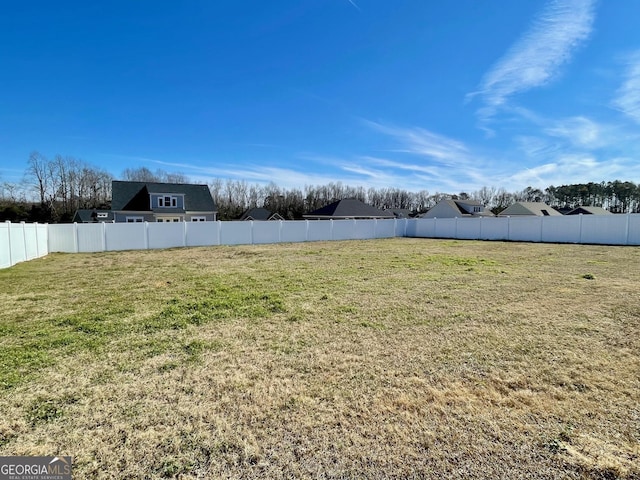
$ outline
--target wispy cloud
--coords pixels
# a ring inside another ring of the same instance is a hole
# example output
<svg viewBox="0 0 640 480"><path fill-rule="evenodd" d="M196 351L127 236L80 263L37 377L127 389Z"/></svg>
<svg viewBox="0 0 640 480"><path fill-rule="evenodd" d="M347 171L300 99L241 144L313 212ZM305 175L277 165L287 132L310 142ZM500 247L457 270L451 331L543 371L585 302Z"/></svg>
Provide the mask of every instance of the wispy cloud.
<svg viewBox="0 0 640 480"><path fill-rule="evenodd" d="M626 70L624 74L624 80L622 86L617 90L615 98L613 102L614 107L626 115L630 117L636 122L640 123L640 50L628 56L626 64Z"/></svg>
<svg viewBox="0 0 640 480"><path fill-rule="evenodd" d="M385 134L394 140L393 146L387 150L389 154L396 157L392 160L382 159L374 157L365 157L369 163L397 171L403 171L416 176L423 185L422 189L451 191L455 192L477 187L491 183L491 179L487 175L487 167L490 162L477 150L473 150L461 141L419 127L405 128L387 125L370 121L364 121L368 126L378 132ZM408 154L414 157L408 161L397 155L399 153Z"/></svg>
<svg viewBox="0 0 640 480"><path fill-rule="evenodd" d="M368 121L364 122L376 131L383 133L396 139L397 143L397 147L394 151L414 154L429 158L438 162L444 165L451 166L468 163L470 156L469 150L462 142L430 131L425 129L416 127L412 128L404 128L385 125L376 122Z"/></svg>
<svg viewBox="0 0 640 480"><path fill-rule="evenodd" d="M528 168L524 168L502 179L505 184L520 188L527 186L536 186L544 188L551 185L586 183L594 181L611 181L617 179L635 178L640 172L640 166L630 157L604 156L600 158L590 154L566 154L556 158L552 161Z"/></svg>
<svg viewBox="0 0 640 480"><path fill-rule="evenodd" d="M356 4L354 0L348 0L350 4L356 8L357 10L361 11L361 8Z"/></svg>
<svg viewBox="0 0 640 480"><path fill-rule="evenodd" d="M589 149L598 148L604 145L606 141L603 137L603 133L605 127L588 118L581 116L576 116L557 121L550 127L544 129L544 133L553 137L561 138L566 140L576 147Z"/></svg>
<svg viewBox="0 0 640 480"><path fill-rule="evenodd" d="M590 37L594 20L595 0L552 0L535 20L530 28L484 76L478 91L468 95L468 100L477 95L481 96L484 106L477 111L481 121L488 121L502 108L506 105L511 96L546 84L558 76L563 65L569 61L576 50L580 46Z"/></svg>

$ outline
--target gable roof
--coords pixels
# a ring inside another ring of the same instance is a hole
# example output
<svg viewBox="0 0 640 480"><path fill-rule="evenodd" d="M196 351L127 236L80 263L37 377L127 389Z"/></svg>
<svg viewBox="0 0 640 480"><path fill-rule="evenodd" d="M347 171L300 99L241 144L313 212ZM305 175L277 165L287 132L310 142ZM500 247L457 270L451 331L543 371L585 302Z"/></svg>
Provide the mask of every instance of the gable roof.
<svg viewBox="0 0 640 480"><path fill-rule="evenodd" d="M598 215L612 215L612 213L608 211L601 207L587 206L580 206L567 213L567 215L589 214Z"/></svg>
<svg viewBox="0 0 640 480"><path fill-rule="evenodd" d="M444 199L439 202L427 212L419 216L422 218L444 218L467 217L494 216L492 212L486 210L483 204L474 200L462 200ZM480 212L475 212L474 208L480 207Z"/></svg>
<svg viewBox="0 0 640 480"><path fill-rule="evenodd" d="M277 213L272 214L272 212L264 208L256 207L246 211L240 218L239 220L244 221L254 220L256 221L279 220L283 220L282 216Z"/></svg>
<svg viewBox="0 0 640 480"><path fill-rule="evenodd" d="M89 209L78 209L75 213L72 221L75 223L83 223L106 222L114 222L114 214L111 210ZM97 216L94 216L94 211Z"/></svg>
<svg viewBox="0 0 640 480"><path fill-rule="evenodd" d="M112 211L119 211L127 210L138 211L150 211L149 194L153 193L176 194L181 194L185 196L185 211L200 211L213 212L217 211L215 204L208 186L203 184L186 184L120 181L114 180L112 183Z"/></svg>
<svg viewBox="0 0 640 480"><path fill-rule="evenodd" d="M311 212L302 216L305 218L328 219L377 218L395 218L393 214L385 212L354 198L343 199Z"/></svg>
<svg viewBox="0 0 640 480"><path fill-rule="evenodd" d="M414 213L409 209L385 209L384 212L387 213L391 214L396 218L408 218L412 217L412 213Z"/></svg>
<svg viewBox="0 0 640 480"><path fill-rule="evenodd" d="M524 215L545 216L560 216L561 214L550 206L542 202L516 202L500 212L498 216L520 216Z"/></svg>

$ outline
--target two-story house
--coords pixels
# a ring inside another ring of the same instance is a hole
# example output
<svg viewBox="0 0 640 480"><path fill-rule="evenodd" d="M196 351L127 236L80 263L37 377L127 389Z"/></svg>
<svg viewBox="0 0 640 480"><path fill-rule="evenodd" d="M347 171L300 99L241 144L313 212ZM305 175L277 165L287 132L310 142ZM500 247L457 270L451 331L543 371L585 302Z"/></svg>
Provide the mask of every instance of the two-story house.
<svg viewBox="0 0 640 480"><path fill-rule="evenodd" d="M154 222L215 221L217 216L217 208L207 185L119 181L112 181L112 210L115 222Z"/></svg>

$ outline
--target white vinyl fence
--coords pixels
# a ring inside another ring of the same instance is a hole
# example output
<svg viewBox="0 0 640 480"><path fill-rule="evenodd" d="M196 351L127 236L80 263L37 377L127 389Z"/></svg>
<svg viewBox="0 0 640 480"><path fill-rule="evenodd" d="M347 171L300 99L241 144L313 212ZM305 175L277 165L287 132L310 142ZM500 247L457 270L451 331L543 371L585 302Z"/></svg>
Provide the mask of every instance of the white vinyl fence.
<svg viewBox="0 0 640 480"><path fill-rule="evenodd" d="M132 223L59 224L50 225L0 223L0 268L9 267L19 262L43 256L50 252L65 252L72 253L201 246L254 244L405 237L439 238L618 245L640 245L640 214L620 215L584 215L555 217L523 217L369 220L333 220L220 222Z"/></svg>
<svg viewBox="0 0 640 480"><path fill-rule="evenodd" d="M554 243L603 244L610 245L640 245L640 214L626 214L624 215L595 215L498 217L423 219L409 220L405 236L413 237L496 240Z"/></svg>
<svg viewBox="0 0 640 480"><path fill-rule="evenodd" d="M9 222L0 223L0 268L8 268L20 262L30 260L44 256L48 254L48 225L44 224L13 223Z"/></svg>
<svg viewBox="0 0 640 480"><path fill-rule="evenodd" d="M54 252L66 252L71 253L201 246L280 243L331 240L346 240L384 238L404 236L406 225L406 220L321 220L309 221L237 221L154 223L121 223L67 224L49 225L49 251Z"/></svg>

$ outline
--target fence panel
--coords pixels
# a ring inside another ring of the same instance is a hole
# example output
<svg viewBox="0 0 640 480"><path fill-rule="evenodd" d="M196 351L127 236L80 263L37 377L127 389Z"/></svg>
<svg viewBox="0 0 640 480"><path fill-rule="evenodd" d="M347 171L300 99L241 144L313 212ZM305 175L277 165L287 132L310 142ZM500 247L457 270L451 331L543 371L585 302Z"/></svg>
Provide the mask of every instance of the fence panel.
<svg viewBox="0 0 640 480"><path fill-rule="evenodd" d="M332 225L331 234L330 240L351 240L356 238L355 231L359 222L353 219L343 219L339 220L331 220L329 221Z"/></svg>
<svg viewBox="0 0 640 480"><path fill-rule="evenodd" d="M557 216L541 217L541 241L552 243L579 243L581 235L582 215L572 215L570 216Z"/></svg>
<svg viewBox="0 0 640 480"><path fill-rule="evenodd" d="M480 228L480 238L484 240L508 240L509 236L509 218L495 217L484 217L479 219L481 223Z"/></svg>
<svg viewBox="0 0 640 480"><path fill-rule="evenodd" d="M532 216L528 216L524 217L507 217L509 230L509 235L508 239L512 241L516 241L541 242L542 225L542 217Z"/></svg>
<svg viewBox="0 0 640 480"><path fill-rule="evenodd" d="M352 238L355 239L371 239L376 238L376 226L378 221L374 219L369 220L354 220L354 224Z"/></svg>
<svg viewBox="0 0 640 480"><path fill-rule="evenodd" d="M0 268L7 268L13 265L11 258L10 229L10 222L5 222L0 224Z"/></svg>
<svg viewBox="0 0 640 480"><path fill-rule="evenodd" d="M0 224L0 269L4 268L8 268L20 262L31 260L47 255L48 253L47 241L48 237L47 231L48 225L33 224L21 222L16 224L8 221Z"/></svg>
<svg viewBox="0 0 640 480"><path fill-rule="evenodd" d="M25 241L24 224L11 224L9 230L11 253L11 261L13 265L27 260L26 248Z"/></svg>
<svg viewBox="0 0 640 480"><path fill-rule="evenodd" d="M374 226L375 238L392 238L397 236L404 237L404 228L406 220L405 219L399 220L388 220L376 220Z"/></svg>
<svg viewBox="0 0 640 480"><path fill-rule="evenodd" d="M628 235L627 228L627 224L629 220L629 215L582 215L582 228L581 243L609 244L626 244Z"/></svg>
<svg viewBox="0 0 640 480"><path fill-rule="evenodd" d="M458 218L455 227L455 238L462 239L481 239L481 226L482 218Z"/></svg>
<svg viewBox="0 0 640 480"><path fill-rule="evenodd" d="M332 235L333 225L336 222L332 220L319 220L315 221L307 221L307 241L324 241L332 239Z"/></svg>
<svg viewBox="0 0 640 480"><path fill-rule="evenodd" d="M281 242L303 242L307 240L307 229L308 221L303 221L290 220L286 221L281 221Z"/></svg>
<svg viewBox="0 0 640 480"><path fill-rule="evenodd" d="M48 248L50 252L77 253L76 236L74 224L53 224L48 226Z"/></svg>
<svg viewBox="0 0 640 480"><path fill-rule="evenodd" d="M228 222L223 222L221 226L220 237L220 243L223 245L231 245L252 244L252 227L251 222L239 221L230 221Z"/></svg>
<svg viewBox="0 0 640 480"><path fill-rule="evenodd" d="M48 234L49 228L48 230L49 225L45 224L37 224L36 228L37 238L37 242L38 256L41 257L45 256L49 253L48 246Z"/></svg>
<svg viewBox="0 0 640 480"><path fill-rule="evenodd" d="M221 222L215 221L217 222L187 222L186 229L187 234L186 237L187 246L191 247L200 246L206 246L219 245L219 238Z"/></svg>
<svg viewBox="0 0 640 480"><path fill-rule="evenodd" d="M408 221L406 232L407 237L416 237L420 238L423 237L427 238L431 238L435 237L435 219L412 219Z"/></svg>
<svg viewBox="0 0 640 480"><path fill-rule="evenodd" d="M74 224L75 229L74 233L77 239L76 243L78 252L101 252L105 250L105 243L104 245L105 237L105 225L102 223L91 223L87 224Z"/></svg>
<svg viewBox="0 0 640 480"><path fill-rule="evenodd" d="M26 260L32 260L39 257L38 253L37 224L29 224L25 223L20 225L22 225L24 236L25 250Z"/></svg>
<svg viewBox="0 0 640 480"><path fill-rule="evenodd" d="M147 229L148 241L147 248L152 249L158 249L182 247L186 246L186 222L151 222L147 224Z"/></svg>
<svg viewBox="0 0 640 480"><path fill-rule="evenodd" d="M147 230L147 223L141 222L139 223L105 223L105 247L107 251L132 250L148 249Z"/></svg>
<svg viewBox="0 0 640 480"><path fill-rule="evenodd" d="M628 217L628 222L627 245L640 245L640 214L629 214Z"/></svg>
<svg viewBox="0 0 640 480"><path fill-rule="evenodd" d="M278 243L280 240L280 231L282 227L280 221L251 221L252 226L253 232L253 244L265 244Z"/></svg>
<svg viewBox="0 0 640 480"><path fill-rule="evenodd" d="M435 232L434 236L437 238L455 238L456 234L456 228L457 218L434 218L434 228Z"/></svg>

